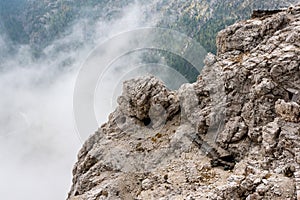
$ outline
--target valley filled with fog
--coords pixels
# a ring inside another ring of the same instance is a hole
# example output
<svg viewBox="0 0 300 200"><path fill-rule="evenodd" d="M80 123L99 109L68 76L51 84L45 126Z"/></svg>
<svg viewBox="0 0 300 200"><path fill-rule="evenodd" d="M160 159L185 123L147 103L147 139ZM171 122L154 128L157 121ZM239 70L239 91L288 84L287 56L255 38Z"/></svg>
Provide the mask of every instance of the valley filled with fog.
<svg viewBox="0 0 300 200"><path fill-rule="evenodd" d="M122 11L119 18L108 22L104 20L94 21L91 27L87 19L79 19L69 27L64 36L56 39L44 48L38 57L34 57L31 46L24 44L17 44L10 41L3 30L0 40L0 89L1 93L0 104L0 124L1 128L0 135L0 155L1 163L0 178L1 198L14 200L21 199L65 199L70 188L72 168L76 160L76 155L84 140L77 132L73 114L73 94L75 82L80 68L89 54L98 44L121 32L128 31L146 25L141 7L135 4L131 4ZM96 114L100 124L105 122L110 112L114 109L115 103L111 96L117 96L121 89L121 85L119 82L118 89L113 88L117 93L113 95L111 88L107 91L98 91L99 99L108 99L106 106L96 105L101 110ZM112 76L117 76L118 70L106 74L105 83L100 83L105 87L115 84L115 80ZM153 24L156 20L150 20L149 25Z"/></svg>

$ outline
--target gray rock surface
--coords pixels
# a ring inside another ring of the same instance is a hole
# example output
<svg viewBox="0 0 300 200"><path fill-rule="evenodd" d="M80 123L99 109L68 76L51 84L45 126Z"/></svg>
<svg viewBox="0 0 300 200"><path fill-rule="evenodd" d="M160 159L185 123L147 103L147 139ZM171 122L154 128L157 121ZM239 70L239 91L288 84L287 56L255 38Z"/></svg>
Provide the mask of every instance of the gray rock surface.
<svg viewBox="0 0 300 200"><path fill-rule="evenodd" d="M129 80L124 82L123 87L123 94L118 98L118 102L120 110L127 116L136 118L142 121L148 118L152 118L152 120L161 116L165 114L167 118L174 116L179 110L179 102L177 97L174 92L168 90L164 84L159 80L152 76L148 77L145 77L141 79L135 79Z"/></svg>
<svg viewBox="0 0 300 200"><path fill-rule="evenodd" d="M88 139L79 153L73 172L73 183L68 200L87 199L91 200L102 199L244 199L250 200L259 199L300 199L300 125L299 121L300 61L300 7L297 6L274 14L239 22L219 33L217 38L218 56L209 54L205 62L206 65L195 83L183 85L178 91L169 91L156 77L142 77L125 82L122 96L118 100L119 105L115 112L111 114L107 123Z"/></svg>

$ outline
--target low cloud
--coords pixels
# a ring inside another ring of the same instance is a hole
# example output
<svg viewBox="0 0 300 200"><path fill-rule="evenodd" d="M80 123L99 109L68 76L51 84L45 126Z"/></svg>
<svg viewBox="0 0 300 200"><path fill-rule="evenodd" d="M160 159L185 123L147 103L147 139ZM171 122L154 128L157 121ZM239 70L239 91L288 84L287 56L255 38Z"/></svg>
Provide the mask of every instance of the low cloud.
<svg viewBox="0 0 300 200"><path fill-rule="evenodd" d="M0 155L1 163L0 178L1 198L13 200L25 199L40 200L65 199L70 188L72 176L72 168L76 160L76 155L81 146L73 116L73 92L78 70L91 50L100 42L115 34L145 25L141 20L143 13L137 3L123 10L121 19L108 22L100 20L96 22L94 31L90 33L87 19L78 19L76 24L70 27L69 34L56 40L43 50L41 58L37 59L33 58L28 45L14 46L14 51L9 50L10 45L0 36L1 53L0 74L0 89L1 93L0 104ZM101 112L101 122L107 118L109 111ZM155 22L151 21L149 25Z"/></svg>

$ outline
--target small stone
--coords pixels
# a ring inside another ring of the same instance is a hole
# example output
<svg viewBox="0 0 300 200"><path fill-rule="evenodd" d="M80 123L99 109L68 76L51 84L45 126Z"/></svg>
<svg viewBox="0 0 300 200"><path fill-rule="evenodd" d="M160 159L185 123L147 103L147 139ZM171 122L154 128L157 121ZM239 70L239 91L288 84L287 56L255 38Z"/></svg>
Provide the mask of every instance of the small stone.
<svg viewBox="0 0 300 200"><path fill-rule="evenodd" d="M282 192L282 190L278 187L273 187L272 190L273 193L279 196L281 196Z"/></svg>
<svg viewBox="0 0 300 200"><path fill-rule="evenodd" d="M153 185L153 181L147 178L148 179L144 179L142 182L142 189L145 190L146 190L150 189Z"/></svg>
<svg viewBox="0 0 300 200"><path fill-rule="evenodd" d="M205 65L208 66L212 66L216 61L216 56L214 54L210 53L208 53L204 61Z"/></svg>
<svg viewBox="0 0 300 200"><path fill-rule="evenodd" d="M249 195L248 195L246 199L247 200L259 200L262 198L258 195L260 194L254 193Z"/></svg>
<svg viewBox="0 0 300 200"><path fill-rule="evenodd" d="M268 180L264 179L262 179L262 181L266 186L268 184Z"/></svg>
<svg viewBox="0 0 300 200"><path fill-rule="evenodd" d="M262 196L263 194L264 196L264 194L268 189L268 188L265 184L261 184L257 186L256 190L258 193L258 194Z"/></svg>
<svg viewBox="0 0 300 200"><path fill-rule="evenodd" d="M259 178L255 179L253 183L256 185L260 183L262 181L260 180L262 179Z"/></svg>
<svg viewBox="0 0 300 200"><path fill-rule="evenodd" d="M294 122L296 123L300 121L300 106L295 102L285 102L285 101L281 99L277 101L275 106L276 112L281 118L285 120L290 122Z"/></svg>

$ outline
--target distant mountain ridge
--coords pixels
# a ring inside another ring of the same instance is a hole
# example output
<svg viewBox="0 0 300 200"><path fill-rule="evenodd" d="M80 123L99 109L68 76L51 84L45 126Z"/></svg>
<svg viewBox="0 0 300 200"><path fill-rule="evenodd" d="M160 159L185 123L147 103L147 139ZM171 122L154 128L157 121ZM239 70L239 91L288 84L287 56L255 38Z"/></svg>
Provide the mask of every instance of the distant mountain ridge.
<svg viewBox="0 0 300 200"><path fill-rule="evenodd" d="M144 0L137 1L131 0L85 0L76 0L72 1L68 0L2 0L0 3L0 20L9 38L16 43L29 44L34 48L38 49L42 49L48 45L56 38L60 37L66 30L66 29L80 18L87 18L91 22L101 19L108 20L118 18L121 10L129 4L138 3L143 5L148 3ZM215 37L217 32L226 26L234 23L235 21L249 18L253 9L276 9L288 6L297 2L296 0L281 1L277 0L268 0L263 2L256 0L236 0L232 1L204 0L188 0L190 1L174 0L169 1L163 0L156 0L148 9L150 19L152 13L157 13L162 17L157 25L162 27L166 27L181 31L197 40L209 51L216 52Z"/></svg>

